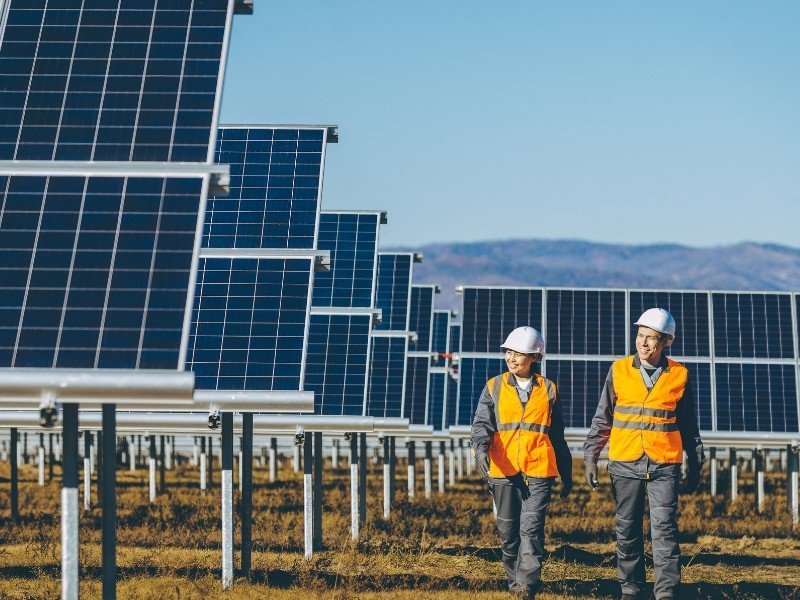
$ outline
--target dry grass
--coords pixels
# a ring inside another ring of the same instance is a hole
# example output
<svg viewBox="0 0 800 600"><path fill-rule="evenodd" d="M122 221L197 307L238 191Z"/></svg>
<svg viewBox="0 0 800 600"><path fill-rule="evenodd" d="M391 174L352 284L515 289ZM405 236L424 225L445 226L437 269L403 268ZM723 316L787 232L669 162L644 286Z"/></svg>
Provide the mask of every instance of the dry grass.
<svg viewBox="0 0 800 600"><path fill-rule="evenodd" d="M323 532L325 548L308 561L303 558L302 484L300 476L284 470L278 483L268 484L265 471L257 470L253 529L254 547L252 582L239 577L233 590L223 593L219 585L220 549L218 488L200 493L196 469L182 467L168 474L168 490L153 506L147 503L146 471L119 470L118 497L118 598L271 598L296 600L299 591L306 598L414 598L449 599L479 596L483 600L507 598L497 548L497 539L487 489L477 478L466 478L446 494L407 501L405 479L398 479L398 501L390 520L380 519L382 482L378 471L370 472L367 522L357 545L349 541L349 473L325 471ZM751 477L740 482L741 497L735 504L704 494L681 499L682 545L687 564L684 568L684 596L690 598L800 598L800 538L792 529L786 506L783 474L769 474L768 501L763 515L755 514ZM569 500L553 499L547 528L550 557L545 566L543 599L617 597L614 560L613 511L607 481L594 493L579 484ZM0 496L0 598L55 598L60 594L60 562L59 483L55 480L41 489L35 482L35 468L24 466L20 488L21 524L10 524L7 493ZM84 512L81 519L81 587L84 597L100 597L100 512L97 508ZM0 463L0 480L8 475L7 465ZM582 478L576 467L576 482Z"/></svg>

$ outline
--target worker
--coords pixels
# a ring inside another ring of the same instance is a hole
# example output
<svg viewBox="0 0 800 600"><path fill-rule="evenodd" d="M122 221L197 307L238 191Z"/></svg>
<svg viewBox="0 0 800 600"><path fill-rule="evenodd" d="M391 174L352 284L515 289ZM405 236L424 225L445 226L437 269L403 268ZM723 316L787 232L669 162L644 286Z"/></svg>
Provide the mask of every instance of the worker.
<svg viewBox="0 0 800 600"><path fill-rule="evenodd" d="M623 600L643 599L645 592L645 567L643 531L645 495L649 500L654 574L653 596L658 600L679 598L680 566L677 519L679 485L684 449L687 453L687 480L683 491L690 493L698 489L704 454L698 427L690 377L686 367L666 357L665 351L675 339L676 325L672 314L661 308L652 308L645 311L637 321L636 354L616 360L609 370L584 448L587 482L592 490L598 486L598 457L607 443L613 497L616 505L617 573Z"/></svg>
<svg viewBox="0 0 800 600"><path fill-rule="evenodd" d="M534 371L534 363L540 362L544 355L544 339L535 328L525 326L513 329L502 346L508 371L489 379L481 394L472 424L471 443L479 473L488 480L496 511L497 526L502 548L502 560L511 593L522 598L534 598L539 588L544 551L545 518L555 477L560 474L563 486L560 497L567 497L572 487L572 458L564 437L564 422L555 384Z"/></svg>

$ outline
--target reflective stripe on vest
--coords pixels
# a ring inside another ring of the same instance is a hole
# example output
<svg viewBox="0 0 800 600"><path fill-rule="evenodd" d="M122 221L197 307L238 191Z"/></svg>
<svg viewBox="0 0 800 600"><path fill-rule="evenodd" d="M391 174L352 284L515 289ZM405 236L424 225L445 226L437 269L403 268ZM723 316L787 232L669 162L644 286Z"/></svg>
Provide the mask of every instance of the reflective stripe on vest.
<svg viewBox="0 0 800 600"><path fill-rule="evenodd" d="M683 456L682 442L677 422L677 404L683 396L688 375L686 368L674 361L668 359L668 368L659 374L654 385L650 388L639 369L633 366L633 356L616 361L612 366L612 378L616 400L609 443L609 459L620 461L634 461L646 454L651 460L661 463L681 463Z"/></svg>
<svg viewBox="0 0 800 600"><path fill-rule="evenodd" d="M490 476L495 477L511 476L521 473L535 477L553 477L558 475L553 447L548 436L551 421L552 405L556 397L556 389L554 384L540 375L533 374L534 379L528 401L523 407L515 385L509 383L509 372L491 379L487 384L494 404L494 411L497 430L492 439L489 450L490 464Z"/></svg>

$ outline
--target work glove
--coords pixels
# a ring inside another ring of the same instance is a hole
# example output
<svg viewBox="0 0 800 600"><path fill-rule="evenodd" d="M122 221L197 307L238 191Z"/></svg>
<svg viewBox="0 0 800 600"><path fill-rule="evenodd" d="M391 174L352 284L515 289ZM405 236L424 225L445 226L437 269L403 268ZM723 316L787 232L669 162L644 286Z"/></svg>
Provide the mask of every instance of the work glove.
<svg viewBox="0 0 800 600"><path fill-rule="evenodd" d="M684 493L689 494L695 493L699 489L701 478L701 465L693 465L688 468L685 484L683 491Z"/></svg>
<svg viewBox="0 0 800 600"><path fill-rule="evenodd" d="M596 462L585 462L585 474L587 483L591 489L595 489L598 485L598 470Z"/></svg>
<svg viewBox="0 0 800 600"><path fill-rule="evenodd" d="M560 494L560 498L565 499L570 493L572 489L573 485L573 481L571 477L567 479L562 479L562 488Z"/></svg>
<svg viewBox="0 0 800 600"><path fill-rule="evenodd" d="M481 477L485 478L489 478L489 458L487 453L481 452L476 454L476 467Z"/></svg>
<svg viewBox="0 0 800 600"><path fill-rule="evenodd" d="M521 473L517 473L516 475L509 477L509 479L513 486L517 488L520 492L521 498L524 501L528 499L531 495L527 480L525 476Z"/></svg>

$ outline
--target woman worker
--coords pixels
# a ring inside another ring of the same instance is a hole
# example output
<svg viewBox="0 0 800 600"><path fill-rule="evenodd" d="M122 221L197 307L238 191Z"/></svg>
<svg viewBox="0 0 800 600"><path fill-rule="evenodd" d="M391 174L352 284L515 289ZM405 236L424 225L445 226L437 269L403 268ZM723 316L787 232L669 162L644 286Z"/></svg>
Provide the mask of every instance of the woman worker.
<svg viewBox="0 0 800 600"><path fill-rule="evenodd" d="M560 474L563 484L562 497L566 497L572 489L572 459L564 437L564 424L555 384L534 371L533 364L541 361L544 355L544 339L536 329L525 326L513 329L502 346L508 371L490 379L482 391L472 424L471 443L480 475L488 478L494 500L505 569L510 591L521 598L534 598L539 587L544 550L545 517L555 476Z"/></svg>

